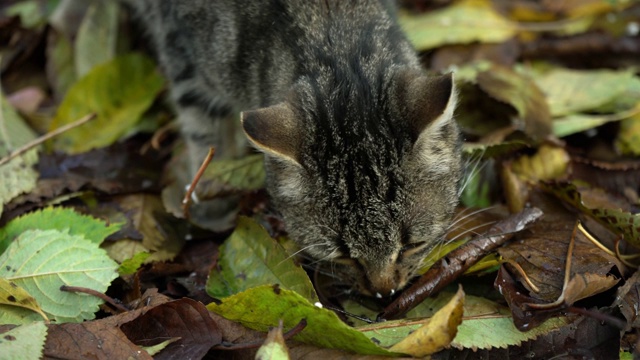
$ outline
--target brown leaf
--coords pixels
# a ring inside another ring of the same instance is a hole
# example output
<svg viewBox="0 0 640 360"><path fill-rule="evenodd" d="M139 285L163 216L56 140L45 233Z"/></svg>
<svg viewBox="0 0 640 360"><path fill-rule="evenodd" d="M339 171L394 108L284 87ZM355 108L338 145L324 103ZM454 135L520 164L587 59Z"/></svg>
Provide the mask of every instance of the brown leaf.
<svg viewBox="0 0 640 360"><path fill-rule="evenodd" d="M627 321L627 327L623 330L628 331L632 328L640 328L640 317L637 309L640 302L640 271L636 271L626 282L622 287L618 288L617 293L616 300L613 306L619 307L622 314Z"/></svg>
<svg viewBox="0 0 640 360"><path fill-rule="evenodd" d="M187 298L183 298L160 305L149 310L137 318L120 326L120 328L132 342L142 346L152 346L171 338L179 338L181 339L170 344L157 355L154 359L185 359L189 358L198 359L203 357L212 346L220 344L222 340L220 330L211 317L209 312L202 303Z"/></svg>

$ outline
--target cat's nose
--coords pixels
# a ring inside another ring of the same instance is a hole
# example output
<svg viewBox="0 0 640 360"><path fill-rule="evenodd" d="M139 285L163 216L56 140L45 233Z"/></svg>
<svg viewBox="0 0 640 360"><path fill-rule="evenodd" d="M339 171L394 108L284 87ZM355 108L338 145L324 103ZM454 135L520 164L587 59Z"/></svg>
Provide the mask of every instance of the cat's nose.
<svg viewBox="0 0 640 360"><path fill-rule="evenodd" d="M389 296L389 297L394 295L396 291L394 290L396 289L391 289L388 295L384 295L379 292L376 292L375 294L376 298L378 298L380 299L384 297Z"/></svg>

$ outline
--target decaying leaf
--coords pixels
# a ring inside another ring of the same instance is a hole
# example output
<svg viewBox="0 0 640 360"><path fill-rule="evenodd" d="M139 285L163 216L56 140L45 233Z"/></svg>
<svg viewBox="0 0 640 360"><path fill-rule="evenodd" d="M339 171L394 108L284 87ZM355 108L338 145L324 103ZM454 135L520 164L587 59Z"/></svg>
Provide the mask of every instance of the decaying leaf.
<svg viewBox="0 0 640 360"><path fill-rule="evenodd" d="M183 298L153 307L140 316L119 326L123 333L135 344L139 346L151 346L156 345L169 338L179 338L179 340L168 345L156 358L177 359L198 359L203 357L212 346L220 344L221 340L220 332L204 305L191 299Z"/></svg>
<svg viewBox="0 0 640 360"><path fill-rule="evenodd" d="M4 307L17 307L33 311L41 316L43 320L48 321L46 314L45 315L35 299L26 291L14 282L9 281L3 278L0 278L0 304ZM12 314L7 313L4 315L0 315L1 323L9 323L16 324L23 323L22 321L10 322L7 316ZM20 319L19 315L17 318Z"/></svg>

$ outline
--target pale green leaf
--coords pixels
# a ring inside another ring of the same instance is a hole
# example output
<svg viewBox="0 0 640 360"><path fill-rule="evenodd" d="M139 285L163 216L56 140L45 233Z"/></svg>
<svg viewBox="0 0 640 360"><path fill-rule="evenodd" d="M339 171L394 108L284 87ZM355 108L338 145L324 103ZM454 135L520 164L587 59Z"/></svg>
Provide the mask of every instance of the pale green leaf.
<svg viewBox="0 0 640 360"><path fill-rule="evenodd" d="M7 163L0 165L0 214L1 216L4 205L17 196L31 190L35 187L37 179L39 175L32 166L38 162L37 148L34 148L19 156L14 158ZM35 133L26 125L22 119L4 97L0 95L0 159L4 158L21 146L26 144L36 137Z"/></svg>
<svg viewBox="0 0 640 360"><path fill-rule="evenodd" d="M141 346L141 348L147 352L150 356L153 356L159 353L166 348L170 344L180 340L180 338L171 338L152 346Z"/></svg>
<svg viewBox="0 0 640 360"><path fill-rule="evenodd" d="M281 327L275 327L270 330L265 341L256 354L255 360L287 360L290 358L288 349L284 340Z"/></svg>
<svg viewBox="0 0 640 360"><path fill-rule="evenodd" d="M55 129L72 122L92 113L97 113L97 118L84 125L69 131L53 139L53 145L56 149L72 153L79 153L95 148L107 146L118 140L122 136L139 121L142 115L150 106L159 92L163 87L164 81L156 71L156 66L152 61L142 55L132 54L115 58L109 62L95 67L84 77L74 84L65 97L51 125L51 129Z"/></svg>
<svg viewBox="0 0 640 360"><path fill-rule="evenodd" d="M634 83L638 81L634 76L633 71L596 70L575 70L559 68L530 74L540 89L544 91L552 115L556 117L592 110L612 102L624 94L628 93L629 88L635 86Z"/></svg>
<svg viewBox="0 0 640 360"><path fill-rule="evenodd" d="M527 332L523 332L517 329L513 324L513 320L510 316L504 315L488 315L475 317L464 318L458 329L458 333L450 345L459 349L481 349L506 348L509 346L519 346L522 342L534 339L541 335L545 335L566 325L570 322L567 318L553 318L548 320Z"/></svg>
<svg viewBox="0 0 640 360"><path fill-rule="evenodd" d="M260 189L264 186L265 174L262 154L257 154L238 159L214 161L209 165L199 183L198 188L198 196L201 198L213 198L217 196L235 192Z"/></svg>
<svg viewBox="0 0 640 360"><path fill-rule="evenodd" d="M119 3L112 1L92 1L82 21L78 30L75 42L75 57L76 74L79 78L85 75L96 66L104 63L113 59L116 53L117 38L118 32L118 17Z"/></svg>
<svg viewBox="0 0 640 360"><path fill-rule="evenodd" d="M266 332L271 327L277 326L282 319L285 331L297 325L302 319L306 319L307 326L292 339L324 348L339 349L362 354L375 355L400 356L377 346L363 334L357 330L350 327L340 320L334 312L314 306L306 299L295 292L273 286L260 286L232 296L222 300L221 304L211 303L206 308L230 320L238 322L251 329Z"/></svg>
<svg viewBox="0 0 640 360"><path fill-rule="evenodd" d="M637 117L637 116L640 111L640 103L634 108L614 114L589 115L585 114L573 114L554 119L552 124L554 136L562 137L585 131L605 124L610 122ZM625 129L621 129L620 133L622 137L629 136L633 136L633 132L629 133L624 132Z"/></svg>
<svg viewBox="0 0 640 360"><path fill-rule="evenodd" d="M121 228L122 224L107 224L103 221L87 215L83 215L76 212L70 208L56 207L51 207L45 209L28 213L11 221L0 230L0 254L4 251L14 238L26 231L35 229L44 230L57 230L62 232L67 231L71 235L77 235L82 236L89 241L99 244L108 236L116 232Z"/></svg>
<svg viewBox="0 0 640 360"><path fill-rule="evenodd" d="M521 332L514 325L508 308L486 299L472 296L465 296L464 315L462 322L457 329L457 333L450 346L460 349L481 349L504 348L508 346L516 346L524 342L558 329L571 321L566 318L555 318L548 320L539 326L527 332ZM407 320L391 321L380 324L368 325L360 328L369 338L375 338L377 343L381 346L388 347L392 346L423 325L411 319L417 317L431 317L448 302L453 295L452 293L442 293L433 298L427 299L407 314ZM351 309L358 309L351 305Z"/></svg>
<svg viewBox="0 0 640 360"><path fill-rule="evenodd" d="M52 30L47 44L46 53L47 62L46 67L49 83L51 84L56 99L61 100L70 87L75 83L77 79L74 68L75 64L73 53L73 45L69 39L63 34Z"/></svg>
<svg viewBox="0 0 640 360"><path fill-rule="evenodd" d="M3 359L22 360L26 360L39 359L43 357L43 352L48 330L47 326L43 322L39 321L28 324L19 326L1 334L0 339L0 355Z"/></svg>
<svg viewBox="0 0 640 360"><path fill-rule="evenodd" d="M14 158L4 165L0 165L0 216L2 213L4 205L14 198L21 194L28 192L35 188L37 180L39 176L38 172L32 167L38 160L37 149L32 149L18 157Z"/></svg>
<svg viewBox="0 0 640 360"><path fill-rule="evenodd" d="M218 269L213 269L209 277L206 288L210 295L217 298L223 298L259 285L270 284L278 284L281 288L295 291L310 301L314 302L318 301L315 291L306 273L282 247L273 239L269 235L266 230L249 218L241 217L235 230L220 248L220 255L218 261Z"/></svg>
<svg viewBox="0 0 640 360"><path fill-rule="evenodd" d="M516 24L504 18L492 8L490 1L474 0L467 0L458 2L441 10L433 11L418 15L411 15L401 14L399 22L409 39L418 50L425 50L448 44L466 44L474 42L493 43L502 42L514 36L517 30Z"/></svg>
<svg viewBox="0 0 640 360"><path fill-rule="evenodd" d="M26 230L14 241L0 257L0 276L17 284L33 296L50 319L60 322L78 322L93 318L102 300L92 296L61 291L60 287L64 285L90 288L99 292L105 292L112 280L118 276L116 270L118 266L96 243L91 242L80 236L54 230Z"/></svg>

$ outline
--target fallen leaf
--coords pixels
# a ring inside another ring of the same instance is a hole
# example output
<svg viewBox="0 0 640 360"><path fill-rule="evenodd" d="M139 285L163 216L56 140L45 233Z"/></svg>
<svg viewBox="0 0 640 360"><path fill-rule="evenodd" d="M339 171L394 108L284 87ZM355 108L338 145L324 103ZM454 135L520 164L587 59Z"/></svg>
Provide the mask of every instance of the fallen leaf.
<svg viewBox="0 0 640 360"><path fill-rule="evenodd" d="M88 73L96 66L111 60L115 57L118 37L118 30L119 4L115 2L92 2L89 6L81 22L76 35L74 50L74 56L76 72L76 76L80 78Z"/></svg>
<svg viewBox="0 0 640 360"><path fill-rule="evenodd" d="M304 330L295 336L295 340L325 348L346 350L360 354L377 355L398 355L377 346L363 334L345 324L331 311L314 306L306 299L295 292L274 286L262 285L264 286L255 287L224 299L220 304L213 303L206 305L208 309L230 320L239 322L249 328L265 332L271 327L276 326L282 319L285 329L289 329L297 325L301 319L306 319L307 325Z"/></svg>
<svg viewBox="0 0 640 360"><path fill-rule="evenodd" d="M488 43L495 43L504 41L516 35L516 25L503 17L493 10L489 1L475 0L467 0L458 2L444 9L418 15L401 14L400 19L400 24L410 40L418 50L426 50L446 44L465 44L477 41Z"/></svg>
<svg viewBox="0 0 640 360"><path fill-rule="evenodd" d="M422 326L404 339L391 347L389 350L395 352L408 354L417 357L422 357L433 354L438 351L449 345L457 333L457 329L462 321L464 298L464 293L461 286L455 296L442 308L432 317L428 323Z"/></svg>
<svg viewBox="0 0 640 360"><path fill-rule="evenodd" d="M0 352L5 359L40 359L43 355L43 349L47 335L47 326L41 321L31 323L19 326L7 331L0 331Z"/></svg>
<svg viewBox="0 0 640 360"><path fill-rule="evenodd" d="M94 318L102 299L59 290L62 285L67 285L91 288L99 292L105 292L111 281L118 276L116 270L118 265L106 255L106 252L80 235L74 235L54 230L27 230L17 237L0 257L0 277L19 285L38 301L42 309L51 320L77 322ZM5 306L3 311L12 311Z"/></svg>
<svg viewBox="0 0 640 360"><path fill-rule="evenodd" d="M144 56L136 54L118 57L107 63L94 67L90 72L71 87L60 106L50 128L52 130L77 120L88 114L97 113L97 118L82 126L68 131L52 140L52 144L55 149L75 154L110 145L124 135L140 120L141 116L149 107L163 86L164 81L156 72L154 63Z"/></svg>
<svg viewBox="0 0 640 360"><path fill-rule="evenodd" d="M289 352L283 337L282 332L282 325L271 329L268 334L264 344L260 348L257 353L255 358L258 360L289 360Z"/></svg>
<svg viewBox="0 0 640 360"><path fill-rule="evenodd" d="M218 269L212 269L207 284L207 290L212 297L221 298L229 296L259 285L268 284L278 284L281 288L295 291L311 302L317 302L318 298L307 274L282 247L276 240L272 239L262 227L249 218L241 217L235 230L220 248L220 257L218 261Z"/></svg>
<svg viewBox="0 0 640 360"><path fill-rule="evenodd" d="M170 344L154 357L154 359L201 359L212 346L220 344L222 339L219 330L202 303L186 298L172 301L157 306L150 309L131 321L120 325L120 329L134 344L146 347L156 345L169 338L179 338L179 340Z"/></svg>
<svg viewBox="0 0 640 360"><path fill-rule="evenodd" d="M32 311L38 314L46 321L48 321L47 317L43 312L36 300L26 291L14 282L9 281L3 278L0 278L0 304L10 307L18 307ZM0 316L1 321L0 323L7 324L7 323L18 324L23 322L11 322L4 316Z"/></svg>

